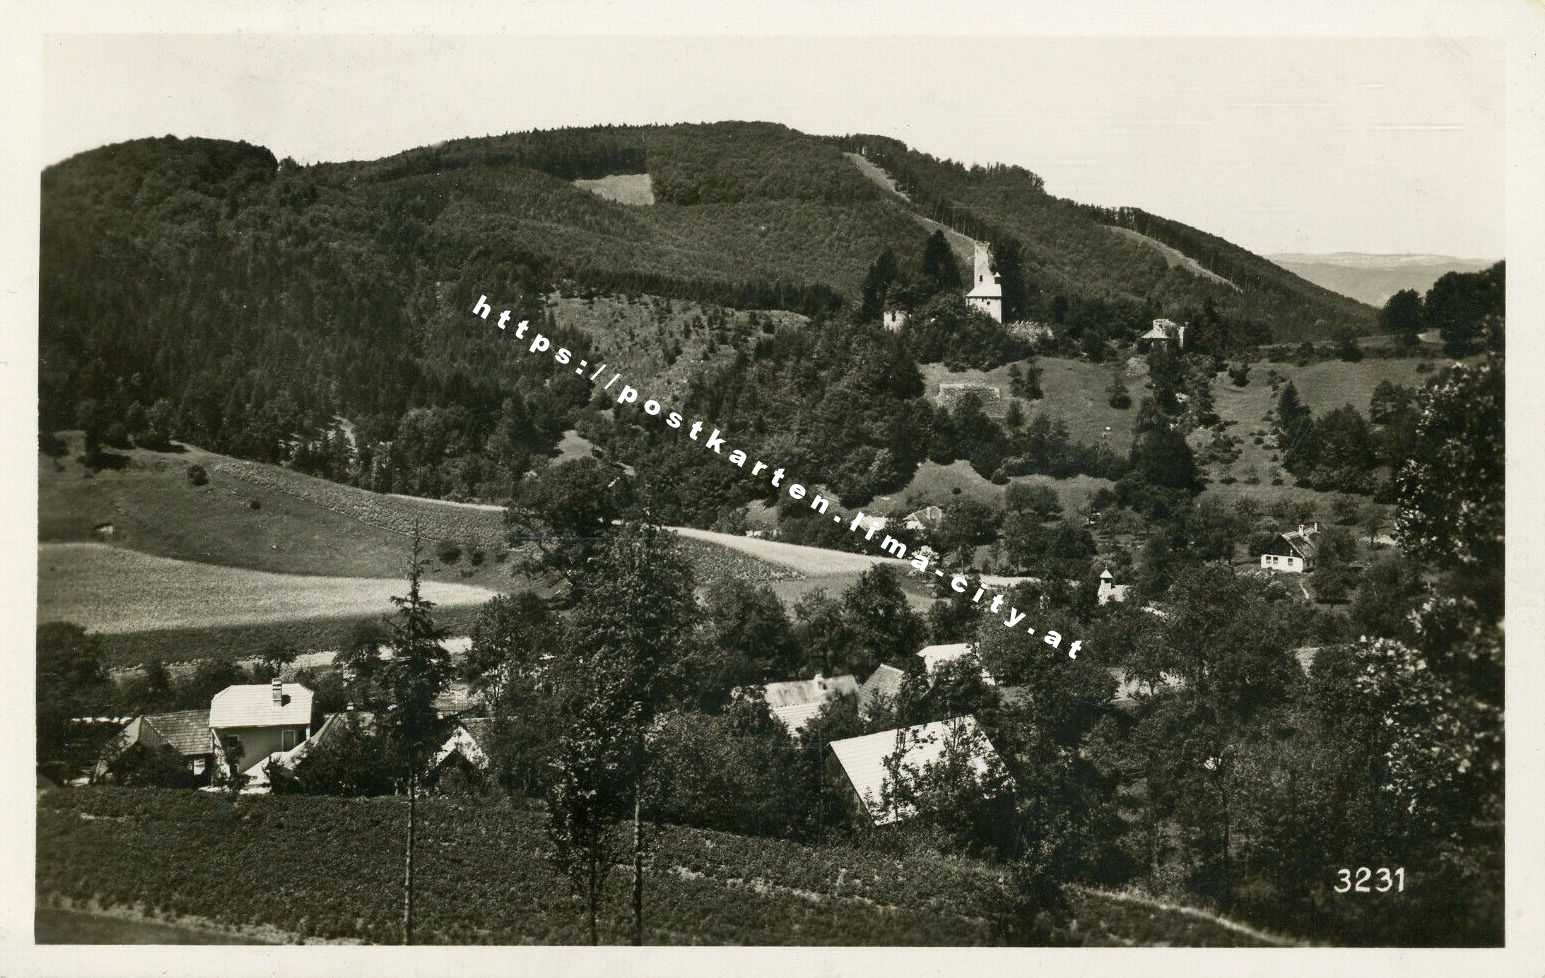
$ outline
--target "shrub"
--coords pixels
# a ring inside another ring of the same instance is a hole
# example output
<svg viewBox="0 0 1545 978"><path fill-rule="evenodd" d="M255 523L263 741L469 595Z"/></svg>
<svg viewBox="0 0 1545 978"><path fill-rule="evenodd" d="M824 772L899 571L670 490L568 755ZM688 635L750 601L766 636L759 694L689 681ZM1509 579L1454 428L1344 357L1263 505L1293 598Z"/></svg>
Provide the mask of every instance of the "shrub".
<svg viewBox="0 0 1545 978"><path fill-rule="evenodd" d="M440 539L436 545L436 555L443 564L453 564L459 561L462 552L460 544L450 539Z"/></svg>
<svg viewBox="0 0 1545 978"><path fill-rule="evenodd" d="M206 485L209 481L208 473L204 467L196 462L188 466L187 471L187 475L191 484L195 486L201 486Z"/></svg>
<svg viewBox="0 0 1545 978"><path fill-rule="evenodd" d="M256 498L253 498L248 501L248 506L250 510L256 511L261 509L261 504L260 500Z"/></svg>

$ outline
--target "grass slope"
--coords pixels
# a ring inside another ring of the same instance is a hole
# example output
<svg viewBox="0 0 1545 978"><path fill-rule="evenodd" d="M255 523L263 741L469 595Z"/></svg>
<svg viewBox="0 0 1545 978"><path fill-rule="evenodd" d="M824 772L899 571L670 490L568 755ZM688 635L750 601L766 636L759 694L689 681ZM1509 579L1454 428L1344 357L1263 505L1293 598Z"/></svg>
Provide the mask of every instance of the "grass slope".
<svg viewBox="0 0 1545 978"><path fill-rule="evenodd" d="M108 634L166 628L201 628L359 615L390 610L390 596L403 592L403 579L384 577L362 578L279 574L165 558L98 543L58 543L39 546L39 621L72 621L92 631ZM423 584L424 596L444 609L482 604L497 592L483 587L432 581Z"/></svg>
<svg viewBox="0 0 1545 978"><path fill-rule="evenodd" d="M401 859L406 821L403 800L276 797L243 799L235 808L225 799L198 792L90 788L47 792L38 799L36 886L40 905L60 898L204 917L221 926L272 925L304 936L392 943L399 939ZM983 863L939 857L891 857L841 845L818 847L661 825L649 832L654 847L645 878L645 941L654 944L970 945L990 943L999 871ZM540 812L435 798L420 804L415 934L426 943L581 943L586 940L583 907L551 864ZM1244 946L1263 943L1239 930L1154 905L1136 906L1090 890L1071 893L1080 931L1091 943ZM607 884L599 924L603 943L626 943L631 917L624 869L617 870ZM220 851L218 865L202 855Z"/></svg>
<svg viewBox="0 0 1545 978"><path fill-rule="evenodd" d="M1107 443L1119 455L1130 449L1134 409L1120 410L1109 406L1107 392L1115 366L1065 358L1042 357L1034 361L1041 370L1042 399L1033 402L1021 401L1021 407L1028 419L1039 413L1062 417L1067 423L1072 441L1089 444ZM996 400L984 399L984 412L1000 419L1009 407L1008 363L989 371L971 370L952 371L940 363L920 365L927 397L937 403L940 383L980 383L998 388L1000 396ZM1135 403L1141 392L1141 382L1128 380ZM1017 364L1023 369L1025 360Z"/></svg>
<svg viewBox="0 0 1545 978"><path fill-rule="evenodd" d="M158 453L136 449L118 453L123 466L90 473L76 459L80 450L78 433L67 436L72 455L59 461L39 455L39 540L43 543L106 542L152 555L275 573L357 577L397 576L404 570L413 519L418 519L431 546L438 539L497 541L503 524L499 513L375 493L327 482L274 466L240 460L190 447L180 453ZM490 559L476 567L465 557L454 566L431 560L429 579L501 586L509 580L509 568ZM211 479L204 487L191 486L185 471L193 463L204 466ZM110 537L96 528L111 525Z"/></svg>

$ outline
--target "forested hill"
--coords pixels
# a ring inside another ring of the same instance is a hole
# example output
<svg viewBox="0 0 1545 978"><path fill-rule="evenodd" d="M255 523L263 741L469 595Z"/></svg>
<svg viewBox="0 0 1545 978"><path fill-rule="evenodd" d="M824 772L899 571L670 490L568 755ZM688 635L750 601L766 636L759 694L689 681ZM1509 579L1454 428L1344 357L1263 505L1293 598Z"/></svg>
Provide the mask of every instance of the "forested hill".
<svg viewBox="0 0 1545 978"><path fill-rule="evenodd" d="M935 217L1024 254L1025 315L1119 339L1136 335L1153 315L1218 317L1269 328L1278 341L1371 324L1372 310L1309 285L1217 238L1138 212L1106 214L1046 195L1034 174L1018 168L970 169L912 152L893 140L814 137L765 122L659 127L595 127L457 140L372 161L301 166L247 143L166 137L105 146L51 166L42 175L40 390L42 428L110 433L116 423L146 445L166 434L243 457L272 460L298 453L294 433L326 429L336 414L354 423L351 441L425 447L422 457L393 462L415 468L461 457L497 458L502 472L523 471L523 455L548 451L589 394L581 384L555 382L509 345L491 347L466 326L466 311L481 293L546 323L545 297L557 292L664 296L704 303L706 320L724 322L709 306L791 310L822 318L857 306L866 275L888 249L906 269L922 265L927 235L918 218ZM628 174L648 187L648 205L623 204L575 184ZM847 157L858 142L910 192L910 202L872 181ZM1213 273L1210 278L1169 263L1181 252ZM593 348L591 339L570 330L561 339L576 352ZM1115 223L1155 239L1136 239L1106 226ZM468 472L461 483L487 482L490 473Z"/></svg>
<svg viewBox="0 0 1545 978"><path fill-rule="evenodd" d="M919 212L974 237L998 242L1010 237L1022 243L1032 312L1045 320L1082 318L1092 323L1139 307L1176 318L1191 318L1210 300L1225 318L1256 321L1269 327L1275 341L1325 339L1344 323L1366 332L1374 323L1374 309L1316 285L1216 235L1132 207L1101 208L1050 195L1039 176L1018 166L966 166L910 149L900 141L876 135L852 135L829 140L848 151L860 153L887 171ZM1190 259L1206 275L1176 259Z"/></svg>

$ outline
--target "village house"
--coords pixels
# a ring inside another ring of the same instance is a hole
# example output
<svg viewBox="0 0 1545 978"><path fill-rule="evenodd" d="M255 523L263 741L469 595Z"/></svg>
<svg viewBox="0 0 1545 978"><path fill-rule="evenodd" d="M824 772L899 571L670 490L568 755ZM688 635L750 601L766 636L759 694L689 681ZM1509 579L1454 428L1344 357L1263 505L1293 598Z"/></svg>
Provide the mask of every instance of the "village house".
<svg viewBox="0 0 1545 978"><path fill-rule="evenodd" d="M760 695L768 705L770 713L783 724L791 736L796 735L831 701L845 695L858 696L861 690L855 676L847 674L826 678L819 673L812 679L769 683L760 688ZM735 688L731 694L737 698L756 694L758 687Z"/></svg>
<svg viewBox="0 0 1545 978"><path fill-rule="evenodd" d="M1261 570L1289 573L1307 573L1313 571L1320 524L1315 523L1310 526L1301 525L1294 531L1278 534L1261 554Z"/></svg>
<svg viewBox="0 0 1545 978"><path fill-rule="evenodd" d="M888 664L880 664L858 689L858 706L860 716L866 719L872 717L877 707L886 706L894 702L906 673L902 670Z"/></svg>
<svg viewBox="0 0 1545 978"><path fill-rule="evenodd" d="M972 287L966 296L969 305L973 308L985 313L998 323L1003 322L1002 303L1002 288L998 277L991 269L990 253L987 246L977 243L974 252L974 266Z"/></svg>
<svg viewBox="0 0 1545 978"><path fill-rule="evenodd" d="M465 718L457 723L445 741L429 761L423 779L426 786L432 788L438 786L442 779L454 771L478 777L490 767L490 747L494 721L486 718Z"/></svg>
<svg viewBox="0 0 1545 978"><path fill-rule="evenodd" d="M894 333L899 333L905 324L908 314L906 310L898 308L889 308L882 311L882 318L884 329Z"/></svg>
<svg viewBox="0 0 1545 978"><path fill-rule="evenodd" d="M923 660L925 674L931 683L939 670L945 666L968 656L975 660L976 655L971 643L950 643L926 646L915 654ZM996 685L996 679L983 667L980 675L987 685Z"/></svg>
<svg viewBox="0 0 1545 978"><path fill-rule="evenodd" d="M935 530L942 522L944 514L942 507L935 505L930 505L906 515L903 522L904 529L915 531Z"/></svg>
<svg viewBox="0 0 1545 978"><path fill-rule="evenodd" d="M264 765L273 754L287 752L309 739L311 731L313 692L299 683L283 683L277 678L268 684L245 684L228 686L212 698L209 711L209 725L216 762L227 768L234 766L244 775Z"/></svg>
<svg viewBox="0 0 1545 978"><path fill-rule="evenodd" d="M879 826L901 822L915 813L905 802L887 803L887 760L900 750L899 768L914 774L941 760L951 743L970 752L970 765L979 780L986 777L990 763L997 759L996 752L973 716L968 715L835 741L830 744L829 769L849 787L849 802L874 825Z"/></svg>
<svg viewBox="0 0 1545 978"><path fill-rule="evenodd" d="M96 781L111 778L117 769L139 752L157 750L168 745L184 759L190 773L196 780L207 783L212 774L214 751L209 720L210 711L205 708L139 716L130 720L97 764L94 773Z"/></svg>

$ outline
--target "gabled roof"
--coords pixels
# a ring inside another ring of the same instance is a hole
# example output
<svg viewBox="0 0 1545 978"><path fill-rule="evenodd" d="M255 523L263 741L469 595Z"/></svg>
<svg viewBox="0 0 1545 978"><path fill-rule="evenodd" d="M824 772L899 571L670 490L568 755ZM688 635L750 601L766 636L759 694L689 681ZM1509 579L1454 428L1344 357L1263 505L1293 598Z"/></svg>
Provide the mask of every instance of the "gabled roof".
<svg viewBox="0 0 1545 978"><path fill-rule="evenodd" d="M1002 285L995 281L984 281L975 285L967 295L967 298L1002 298Z"/></svg>
<svg viewBox="0 0 1545 978"><path fill-rule="evenodd" d="M471 719L458 723L430 761L428 767L431 771L439 766L453 754L458 753L479 769L488 767L489 760L486 749L487 737L492 728L492 721L484 719Z"/></svg>
<svg viewBox="0 0 1545 978"><path fill-rule="evenodd" d="M903 670L887 664L880 664L859 689L858 700L860 713L867 712L879 696L894 698L899 691L905 674Z"/></svg>
<svg viewBox="0 0 1545 978"><path fill-rule="evenodd" d="M904 518L907 522L914 521L926 526L930 526L939 523L943 518L943 508L935 504L927 506L907 514Z"/></svg>
<svg viewBox="0 0 1545 978"><path fill-rule="evenodd" d="M212 752L210 728L210 709L195 709L148 715L141 718L140 739L149 745L146 728L153 730L160 742L168 744L185 756L200 756Z"/></svg>
<svg viewBox="0 0 1545 978"><path fill-rule="evenodd" d="M900 766L915 773L942 758L948 741L953 737L976 746L970 763L980 778L988 769L989 759L997 755L973 716L968 715L836 741L829 745L854 791L875 825L883 825L903 820L913 813L905 806L895 806L888 810L882 802L887 775L885 760L898 751L898 738L904 749Z"/></svg>
<svg viewBox="0 0 1545 978"><path fill-rule="evenodd" d="M1317 543L1318 529L1313 527L1301 527L1297 530L1280 534L1281 538L1297 553L1305 559L1313 559L1317 549Z"/></svg>
<svg viewBox="0 0 1545 978"><path fill-rule="evenodd" d="M772 715L782 722L790 734L797 734L830 701L842 695L858 695L861 689L854 676L846 675L831 677L817 677L813 679L769 683L762 687L736 688L735 695L759 696L765 700Z"/></svg>
<svg viewBox="0 0 1545 978"><path fill-rule="evenodd" d="M209 725L218 729L276 726L305 726L310 723L313 695L311 690L297 683L282 683L280 703L273 700L272 683L230 685L213 697L209 712Z"/></svg>

